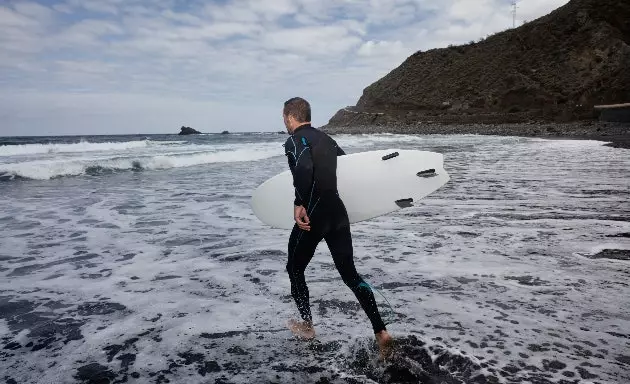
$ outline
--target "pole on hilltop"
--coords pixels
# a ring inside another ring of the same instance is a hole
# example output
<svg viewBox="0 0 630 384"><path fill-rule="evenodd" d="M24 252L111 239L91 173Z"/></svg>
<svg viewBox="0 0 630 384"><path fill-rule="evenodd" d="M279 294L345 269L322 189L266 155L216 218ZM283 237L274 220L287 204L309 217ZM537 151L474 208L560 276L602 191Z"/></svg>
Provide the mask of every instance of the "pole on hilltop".
<svg viewBox="0 0 630 384"><path fill-rule="evenodd" d="M512 6L512 11L511 11L513 18L513 28L515 28L516 24L517 3L517 0L513 0L511 4Z"/></svg>

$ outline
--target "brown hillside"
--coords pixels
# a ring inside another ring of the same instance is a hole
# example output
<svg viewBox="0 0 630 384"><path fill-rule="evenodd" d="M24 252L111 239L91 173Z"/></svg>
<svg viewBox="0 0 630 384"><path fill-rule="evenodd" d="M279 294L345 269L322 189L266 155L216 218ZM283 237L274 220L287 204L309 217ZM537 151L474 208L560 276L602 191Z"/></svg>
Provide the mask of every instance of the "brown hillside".
<svg viewBox="0 0 630 384"><path fill-rule="evenodd" d="M566 5L545 16L517 28L499 33L480 42L466 45L415 53L387 75L365 89L356 107L341 110L330 120L330 125L387 123L393 121L485 122L494 123L539 120L571 121L591 117L593 105L612 103L630 102L630 0L572 0Z"/></svg>

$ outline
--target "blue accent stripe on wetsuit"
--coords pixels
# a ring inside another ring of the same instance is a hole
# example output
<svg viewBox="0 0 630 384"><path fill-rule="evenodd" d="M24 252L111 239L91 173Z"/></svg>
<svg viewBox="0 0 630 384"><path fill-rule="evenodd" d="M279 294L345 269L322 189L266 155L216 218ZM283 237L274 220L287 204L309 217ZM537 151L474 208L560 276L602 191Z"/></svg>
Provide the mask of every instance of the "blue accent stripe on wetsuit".
<svg viewBox="0 0 630 384"><path fill-rule="evenodd" d="M387 324L391 324L393 321L393 317L395 317L396 313L393 309L392 305L389 301L380 291L373 287L368 283L364 281L363 281L356 286L357 289L363 287L368 289L369 290L378 292L383 298L386 302L388 306L391 313L391 316L387 319L386 319L384 323Z"/></svg>

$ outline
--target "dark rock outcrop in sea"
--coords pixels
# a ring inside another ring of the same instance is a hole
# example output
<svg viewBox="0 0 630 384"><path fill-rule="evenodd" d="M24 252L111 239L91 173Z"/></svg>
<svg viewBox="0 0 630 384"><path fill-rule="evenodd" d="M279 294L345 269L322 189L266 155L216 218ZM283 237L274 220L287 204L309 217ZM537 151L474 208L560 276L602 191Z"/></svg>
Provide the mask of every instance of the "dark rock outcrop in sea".
<svg viewBox="0 0 630 384"><path fill-rule="evenodd" d="M229 131L225 130L220 133L222 134L229 134Z"/></svg>
<svg viewBox="0 0 630 384"><path fill-rule="evenodd" d="M202 133L190 127L182 126L179 135L187 135L196 134L200 134Z"/></svg>
<svg viewBox="0 0 630 384"><path fill-rule="evenodd" d="M429 122L444 124L495 124L535 122L567 122L592 119L594 105L630 102L630 2L615 0L571 0L568 4L547 15L516 28L501 32L482 40L464 45L415 53L384 77L366 88L356 106L341 109L330 119L329 126L413 124Z"/></svg>

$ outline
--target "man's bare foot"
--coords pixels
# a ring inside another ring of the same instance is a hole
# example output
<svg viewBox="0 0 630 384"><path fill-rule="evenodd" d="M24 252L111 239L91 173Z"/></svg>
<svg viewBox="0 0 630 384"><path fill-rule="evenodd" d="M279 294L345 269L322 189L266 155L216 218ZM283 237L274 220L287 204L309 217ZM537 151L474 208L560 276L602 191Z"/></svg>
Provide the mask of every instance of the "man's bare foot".
<svg viewBox="0 0 630 384"><path fill-rule="evenodd" d="M302 321L298 321L293 319L290 319L287 324L289 328L295 336L304 339L309 340L315 338L315 331L313 326L311 322Z"/></svg>
<svg viewBox="0 0 630 384"><path fill-rule="evenodd" d="M393 339L385 329L375 335L379 349L379 356L380 360L384 360L388 358L392 352L393 344Z"/></svg>

